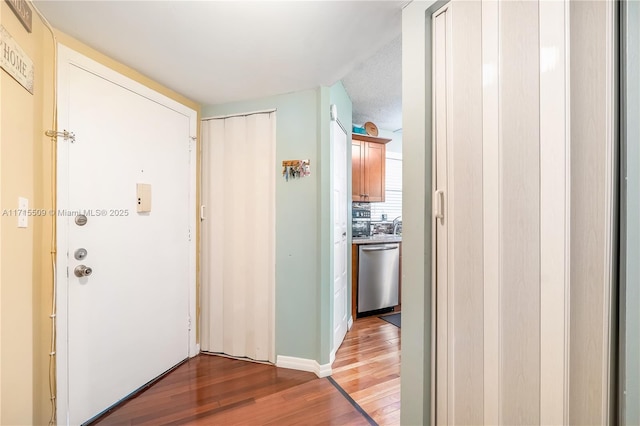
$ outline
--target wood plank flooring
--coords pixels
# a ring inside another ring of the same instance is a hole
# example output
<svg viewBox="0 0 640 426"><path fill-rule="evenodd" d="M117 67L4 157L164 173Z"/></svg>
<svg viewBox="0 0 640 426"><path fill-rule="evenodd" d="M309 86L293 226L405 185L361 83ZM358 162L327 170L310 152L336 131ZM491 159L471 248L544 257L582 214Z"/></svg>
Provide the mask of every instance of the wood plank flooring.
<svg viewBox="0 0 640 426"><path fill-rule="evenodd" d="M376 316L357 319L336 354L336 359L332 367L332 378L380 425L400 425L400 328L380 319Z"/></svg>
<svg viewBox="0 0 640 426"><path fill-rule="evenodd" d="M369 425L368 420L326 379L318 379L315 374L210 355L199 355L180 366L136 397L128 401L94 423L100 425L295 425ZM333 367L333 379L380 425L399 425L400 390L399 383L400 341L398 328L374 316L356 321L338 352Z"/></svg>

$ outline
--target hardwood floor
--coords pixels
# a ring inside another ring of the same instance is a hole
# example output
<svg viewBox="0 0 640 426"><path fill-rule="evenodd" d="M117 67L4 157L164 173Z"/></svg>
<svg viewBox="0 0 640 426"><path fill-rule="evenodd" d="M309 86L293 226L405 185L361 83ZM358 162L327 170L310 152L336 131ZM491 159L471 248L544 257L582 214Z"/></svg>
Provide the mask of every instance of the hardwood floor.
<svg viewBox="0 0 640 426"><path fill-rule="evenodd" d="M210 355L200 355L185 363L159 381L143 393L119 407L95 423L101 425L175 425L179 424L208 425L333 424L368 425L367 421L340 393L327 379L318 379L315 374Z"/></svg>
<svg viewBox="0 0 640 426"><path fill-rule="evenodd" d="M199 355L180 366L136 397L128 401L97 421L97 425L172 425L182 424L203 425L316 425L370 425L369 421L326 379L318 379L315 374L210 355ZM333 367L333 379L380 425L400 424L400 329L376 317L357 319L338 352Z"/></svg>
<svg viewBox="0 0 640 426"><path fill-rule="evenodd" d="M357 319L336 354L336 359L332 367L332 378L380 425L400 425L400 328L386 322L375 316Z"/></svg>

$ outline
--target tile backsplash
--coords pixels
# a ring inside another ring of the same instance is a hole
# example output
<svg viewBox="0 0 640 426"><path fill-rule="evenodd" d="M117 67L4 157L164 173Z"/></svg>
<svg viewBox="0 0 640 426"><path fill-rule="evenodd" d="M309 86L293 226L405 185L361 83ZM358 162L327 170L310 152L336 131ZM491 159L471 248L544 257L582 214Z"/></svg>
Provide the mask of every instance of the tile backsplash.
<svg viewBox="0 0 640 426"><path fill-rule="evenodd" d="M372 228L372 234L392 234L393 232L393 224L389 222L374 222L371 224Z"/></svg>
<svg viewBox="0 0 640 426"><path fill-rule="evenodd" d="M371 222L372 231L372 235L383 234L393 234L394 226L393 222ZM402 223L400 222L397 230L397 234L401 234L402 230Z"/></svg>

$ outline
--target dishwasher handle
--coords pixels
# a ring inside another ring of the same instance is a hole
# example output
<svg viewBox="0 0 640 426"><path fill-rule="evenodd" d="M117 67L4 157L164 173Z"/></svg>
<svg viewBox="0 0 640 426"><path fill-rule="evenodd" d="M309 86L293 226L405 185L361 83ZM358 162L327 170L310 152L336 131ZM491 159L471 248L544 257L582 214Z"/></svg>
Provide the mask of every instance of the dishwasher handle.
<svg viewBox="0 0 640 426"><path fill-rule="evenodd" d="M368 247L369 248L362 247L362 251L376 251L393 250L398 248L398 245L390 245L386 246L382 246Z"/></svg>

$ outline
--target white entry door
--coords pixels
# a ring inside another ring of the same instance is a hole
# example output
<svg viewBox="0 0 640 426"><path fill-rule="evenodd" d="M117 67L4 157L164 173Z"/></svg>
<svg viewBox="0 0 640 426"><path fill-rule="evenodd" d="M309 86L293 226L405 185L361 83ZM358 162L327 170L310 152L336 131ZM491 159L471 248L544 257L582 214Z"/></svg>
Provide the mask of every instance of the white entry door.
<svg viewBox="0 0 640 426"><path fill-rule="evenodd" d="M334 180L333 189L334 198L333 202L334 210L334 301L333 308L334 312L333 329L333 354L337 351L345 336L348 325L347 266L348 259L347 244L347 201L349 197L347 193L347 134L337 121L332 121L333 145L333 176Z"/></svg>
<svg viewBox="0 0 640 426"><path fill-rule="evenodd" d="M58 268L58 322L57 326L58 422L64 424L80 424L94 417L161 374L195 353L195 342L192 323L195 294L195 198L194 147L189 135L196 135L196 116L195 112L80 55L61 46L59 60L59 128L75 133L75 141L58 138L57 226ZM150 201L149 212L137 213L137 204ZM150 194L140 194L136 184L150 184ZM91 269L91 275L78 277L75 272L85 266Z"/></svg>

